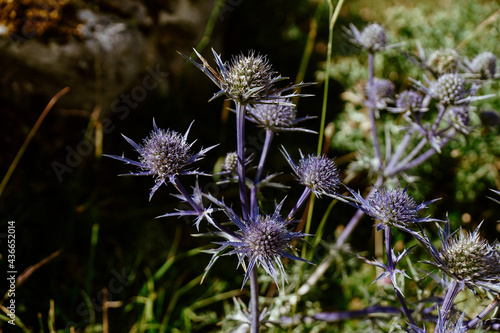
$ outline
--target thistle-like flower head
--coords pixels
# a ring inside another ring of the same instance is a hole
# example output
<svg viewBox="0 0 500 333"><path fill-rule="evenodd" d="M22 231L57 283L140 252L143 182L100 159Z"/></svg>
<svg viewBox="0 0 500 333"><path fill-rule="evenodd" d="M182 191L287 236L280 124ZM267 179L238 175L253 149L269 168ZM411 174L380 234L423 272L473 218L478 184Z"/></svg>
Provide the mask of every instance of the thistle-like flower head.
<svg viewBox="0 0 500 333"><path fill-rule="evenodd" d="M461 133L465 135L469 135L473 127L469 126L470 122L469 105L464 104L464 105L451 106L447 110L449 116L451 121L452 126L453 126Z"/></svg>
<svg viewBox="0 0 500 333"><path fill-rule="evenodd" d="M373 78L373 83L368 82L365 88L365 90L367 101L369 107L373 107L379 109L384 109L387 107L387 103L391 101L390 97L394 95L394 84L390 81L386 79L377 78ZM375 103L375 105L370 105L371 102Z"/></svg>
<svg viewBox="0 0 500 333"><path fill-rule="evenodd" d="M469 66L472 72L479 75L480 79L490 79L494 77L496 73L497 69L497 58L490 52L483 52L475 57L472 61Z"/></svg>
<svg viewBox="0 0 500 333"><path fill-rule="evenodd" d="M319 197L322 195L337 196L337 191L341 183L339 172L335 162L331 159L325 156L309 155L305 157L300 151L301 158L297 166L285 149L281 151L292 168L299 182L310 189L315 195Z"/></svg>
<svg viewBox="0 0 500 333"><path fill-rule="evenodd" d="M455 50L451 49L440 49L442 50L437 50L432 53L427 60L427 65L432 72L438 75L441 75L447 73L453 73L457 72L460 60L460 56Z"/></svg>
<svg viewBox="0 0 500 333"><path fill-rule="evenodd" d="M227 248L233 249L227 255L237 254L239 259L239 265L246 265L246 272L243 282L244 286L256 264L264 268L267 274L271 276L279 287L276 270L277 266L284 282L286 276L282 260L283 257L293 260L299 260L310 263L309 262L288 252L291 249L293 249L292 242L295 239L300 239L307 234L299 232L294 232L287 229L288 223L281 217L280 212L284 201L277 205L272 215L260 215L257 211L246 221L241 220L232 210L223 203L212 197L208 198L218 204L231 220L239 229L233 237L228 237L228 241L218 243L222 245L221 251Z"/></svg>
<svg viewBox="0 0 500 333"><path fill-rule="evenodd" d="M413 112L415 111L419 111L421 107L423 98L421 94L413 90L405 90L399 94L397 99L396 102L396 107L402 110Z"/></svg>
<svg viewBox="0 0 500 333"><path fill-rule="evenodd" d="M500 292L498 284L500 280L500 249L497 243L491 244L479 235L480 225L472 232L463 232L461 229L457 232L451 234L449 228L449 221L446 221L443 229L440 228L441 249L437 250L429 240L427 247L434 259L434 262L425 262L438 268L445 274L459 282L462 282L473 291L473 287L480 287L498 292Z"/></svg>
<svg viewBox="0 0 500 333"><path fill-rule="evenodd" d="M440 76L435 85L434 88L435 97L442 103L446 105L450 104L454 104L465 97L465 92L464 81L458 74L454 73L448 73Z"/></svg>
<svg viewBox="0 0 500 333"><path fill-rule="evenodd" d="M213 96L211 100L220 96L225 95L230 99L243 104L271 103L277 100L300 96L309 96L304 94L298 94L294 92L290 94L282 94L285 92L313 84L314 83L303 83L292 85L279 89L274 86L278 82L288 78L282 77L275 72L265 56L257 54L253 51L249 51L247 55L242 54L233 57L231 63L223 62L220 56L212 49L218 69L217 71L213 69L203 57L195 50L194 51L201 60L203 64L199 64L185 55L180 53L184 58L192 63L202 71L219 87L220 91Z"/></svg>
<svg viewBox="0 0 500 333"><path fill-rule="evenodd" d="M232 174L236 174L237 172L237 165L238 157L236 152L231 152L227 153L224 159L223 166L222 165L223 170Z"/></svg>
<svg viewBox="0 0 500 333"><path fill-rule="evenodd" d="M407 228L410 224L424 222L436 221L435 219L418 217L418 211L424 208L429 204L437 199L419 204L417 205L413 198L409 196L406 189L397 188L392 190L383 188L378 188L371 197L365 199L358 193L350 189L349 190L354 197L355 202L357 202L356 206L361 209L375 220L380 221L377 225L378 230L392 226L402 228Z"/></svg>
<svg viewBox="0 0 500 333"><path fill-rule="evenodd" d="M260 126L275 132L282 131L300 131L312 133L316 132L306 129L293 127L299 122L312 118L314 117L296 118L296 109L295 105L291 104L287 98L284 103L262 104L257 104L253 106L248 106L247 111L249 115L248 119Z"/></svg>
<svg viewBox="0 0 500 333"><path fill-rule="evenodd" d="M361 33L352 23L349 28L346 32L351 38L351 42L356 45L370 52L382 51L388 48L387 43L387 36L385 31L383 27L377 23L373 23L365 27Z"/></svg>
<svg viewBox="0 0 500 333"><path fill-rule="evenodd" d="M134 148L139 154L139 161L134 161L123 156L109 155L104 155L138 167L143 171L136 173L129 173L129 175L152 175L155 179L155 185L152 189L150 195L150 199L159 187L167 181L173 182L176 176L182 174L192 174L205 175L195 170L186 169L186 166L201 159L205 153L215 146L200 150L198 153L194 153L190 150L193 143L187 143L187 138L191 125L184 135L170 130L159 129L153 119L153 130L148 137L144 139L142 144L138 144L124 135L123 136Z"/></svg>

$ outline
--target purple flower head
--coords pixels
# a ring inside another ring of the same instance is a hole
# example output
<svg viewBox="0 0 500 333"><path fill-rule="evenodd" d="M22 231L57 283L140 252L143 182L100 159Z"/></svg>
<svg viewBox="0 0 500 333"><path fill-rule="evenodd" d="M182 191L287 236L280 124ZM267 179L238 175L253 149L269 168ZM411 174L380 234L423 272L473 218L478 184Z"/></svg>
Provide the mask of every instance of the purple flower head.
<svg viewBox="0 0 500 333"><path fill-rule="evenodd" d="M319 156L309 155L305 157L303 155L300 151L301 158L297 166L283 147L282 152L294 172L297 179L301 184L307 187L318 197L322 195L337 196L337 191L341 183L339 172L335 162L331 159L325 156Z"/></svg>
<svg viewBox="0 0 500 333"><path fill-rule="evenodd" d="M448 107L447 111L451 121L452 126L456 128L458 132L462 133L462 134L466 135L470 134L473 127L469 126L470 122L469 105L464 104L462 105Z"/></svg>
<svg viewBox="0 0 500 333"><path fill-rule="evenodd" d="M139 161L134 161L123 156L109 155L104 155L138 167L143 171L135 173L130 173L127 175L152 175L155 179L155 185L152 189L150 195L150 200L158 188L167 181L174 182L176 176L182 174L192 174L205 175L195 170L186 169L186 166L201 159L203 155L215 146L200 150L198 153L194 153L190 150L193 143L187 143L187 137L192 124L183 136L175 131L159 129L153 119L153 130L148 137L144 139L142 144L138 144L124 135L123 136L134 148L139 154Z"/></svg>
<svg viewBox="0 0 500 333"><path fill-rule="evenodd" d="M374 78L373 81L373 85L368 82L365 88L365 92L368 104L372 102L376 104L367 106L379 109L384 109L387 107L387 103L391 101L390 97L392 97L394 93L394 84L390 81L386 79Z"/></svg>
<svg viewBox="0 0 500 333"><path fill-rule="evenodd" d="M425 247L427 248L433 257L434 261L426 263L436 267L441 271L458 282L462 282L473 291L475 287L480 287L500 293L500 287L497 285L500 280L500 249L497 243L491 244L480 236L479 231L481 224L472 232L464 232L460 229L458 232L450 233L450 223L447 219L443 229L439 229L441 244L441 249L437 250L434 246L431 241L424 242Z"/></svg>
<svg viewBox="0 0 500 333"><path fill-rule="evenodd" d="M263 215L255 214L255 217L243 222L235 214L227 214L241 229L236 232L238 240L220 243L221 245L233 248L227 255L237 254L239 258L239 265L243 265L247 262L246 272L243 283L244 286L249 277L252 270L256 264L264 268L267 274L272 277L279 287L279 284L277 279L276 268L277 267L284 281L286 277L284 267L281 261L283 257L293 260L299 260L310 263L309 262L288 252L288 250L293 248L292 243L293 239L299 239L307 234L299 232L294 232L287 229L287 222L280 216L280 212L283 202L281 202L276 208L273 215Z"/></svg>
<svg viewBox="0 0 500 333"><path fill-rule="evenodd" d="M490 52L483 52L475 57L469 65L470 69L474 74L478 74L480 79L484 80L493 78L495 76L497 69L497 58Z"/></svg>
<svg viewBox="0 0 500 333"><path fill-rule="evenodd" d="M275 132L282 131L300 131L312 133L316 132L306 129L298 128L294 127L297 123L315 117L296 118L296 107L291 103L289 99L285 99L284 103L262 104L255 104L257 105L246 107L249 115L248 119L260 126Z"/></svg>
<svg viewBox="0 0 500 333"><path fill-rule="evenodd" d="M413 90L405 90L399 94L397 99L396 102L396 107L402 110L413 112L414 111L420 111L420 110L422 103L423 98L421 94Z"/></svg>
<svg viewBox="0 0 500 333"><path fill-rule="evenodd" d="M387 43L387 37L386 33L384 29L380 24L374 23L366 26L361 33L353 24L350 25L350 29L346 29L347 34L351 37L350 41L354 44L370 52L382 51L388 48Z"/></svg>
<svg viewBox="0 0 500 333"><path fill-rule="evenodd" d="M354 205L361 209L375 220L380 221L377 225L378 230L392 226L400 228L406 228L411 224L415 223L437 221L437 220L429 218L418 218L418 211L424 208L429 204L437 199L417 205L413 198L407 194L407 189L403 189L399 188L391 190L383 188L378 188L373 195L366 200L358 193L350 189L349 190L357 203Z"/></svg>
<svg viewBox="0 0 500 333"><path fill-rule="evenodd" d="M243 104L266 103L271 103L275 100L307 95L292 93L285 96L281 93L313 84L311 83L301 83L296 85L292 85L279 89L274 86L278 82L288 78L282 77L275 72L266 57L251 51L246 55L242 54L233 57L230 63L222 61L220 56L212 49L218 69L217 71L213 69L203 57L195 50L194 51L201 60L203 65L199 64L185 55L181 54L185 59L189 61L201 70L219 87L220 91L215 94L212 99L225 95L230 99Z"/></svg>

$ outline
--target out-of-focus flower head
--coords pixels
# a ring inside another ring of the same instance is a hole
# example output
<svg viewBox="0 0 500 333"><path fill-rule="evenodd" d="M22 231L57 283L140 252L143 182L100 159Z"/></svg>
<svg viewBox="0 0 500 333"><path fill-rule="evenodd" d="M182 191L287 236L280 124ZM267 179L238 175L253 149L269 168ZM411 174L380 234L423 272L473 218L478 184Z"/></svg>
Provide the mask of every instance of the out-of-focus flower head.
<svg viewBox="0 0 500 333"><path fill-rule="evenodd" d="M497 59L495 55L490 52L483 52L478 55L470 62L466 62L467 67L471 73L478 75L479 79L484 80L491 79L495 77L497 70Z"/></svg>
<svg viewBox="0 0 500 333"><path fill-rule="evenodd" d="M440 49L442 50L437 50L432 53L427 60L427 65L431 71L437 75L441 75L447 73L457 73L460 62L460 56L455 50L451 49Z"/></svg>
<svg viewBox="0 0 500 333"><path fill-rule="evenodd" d="M385 50L391 48L398 46L396 45L387 45L387 35L384 28L380 24L374 23L366 26L361 33L352 23L349 29L345 29L347 34L350 38L350 41L354 44L372 53Z"/></svg>
<svg viewBox="0 0 500 333"><path fill-rule="evenodd" d="M394 94L394 84L390 81L386 79L377 78L373 78L373 82L372 84L368 81L365 88L365 92L366 98L365 103L368 107L378 109L384 109L387 107L387 103L392 102L391 98ZM371 105L372 102L375 105Z"/></svg>

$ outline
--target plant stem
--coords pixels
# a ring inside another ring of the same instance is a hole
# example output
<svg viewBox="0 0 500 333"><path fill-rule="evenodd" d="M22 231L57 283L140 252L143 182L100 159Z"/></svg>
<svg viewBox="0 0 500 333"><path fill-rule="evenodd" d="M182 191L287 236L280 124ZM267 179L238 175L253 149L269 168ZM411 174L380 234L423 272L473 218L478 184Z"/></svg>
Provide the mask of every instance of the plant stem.
<svg viewBox="0 0 500 333"><path fill-rule="evenodd" d="M369 88L367 92L369 101L369 114L371 126L371 130L374 150L374 153L377 159L378 163L379 170L382 170L383 164L381 156L377 133L375 118L376 105L375 97L375 93L373 84L374 78L374 55L373 51L368 53L369 73L369 79L368 84Z"/></svg>
<svg viewBox="0 0 500 333"><path fill-rule="evenodd" d="M467 323L467 328L462 331L465 332L469 329L473 328L474 327L482 320L493 310L500 304L500 294L498 294L492 302L479 314L472 320Z"/></svg>
<svg viewBox="0 0 500 333"><path fill-rule="evenodd" d="M446 321L448 317L456 297L462 288L460 283L453 279L449 286L444 300L442 306L441 310L439 312L439 316L441 320L438 320L438 325L435 329L439 332L443 331L446 325Z"/></svg>
<svg viewBox="0 0 500 333"><path fill-rule="evenodd" d="M391 276L396 273L394 272L396 268L392 255L391 234L391 229L392 228L388 227L384 229L385 248L387 259L387 266ZM402 307L405 314L409 320L411 324L416 326L416 323L412 317L411 312L408 308L405 301L403 296L397 287L393 285L396 295Z"/></svg>
<svg viewBox="0 0 500 333"><path fill-rule="evenodd" d="M359 222L361 218L364 214L362 210L358 209L346 226L339 237L337 238L336 245L339 246L344 244ZM377 188L381 186L383 182L383 176L379 175L375 183L366 197L367 200L373 193L376 189Z"/></svg>
<svg viewBox="0 0 500 333"><path fill-rule="evenodd" d="M258 283L257 279L258 275L256 266L254 266L251 273L250 278L251 305L251 333L259 333L260 318L258 296L259 296Z"/></svg>
<svg viewBox="0 0 500 333"><path fill-rule="evenodd" d="M244 220L248 220L248 204L246 190L245 165L245 145L244 141L245 137L245 105L240 102L235 101L236 107L236 122L237 144L237 154L238 158L237 161L237 169L239 185L239 192L241 204L242 214Z"/></svg>
<svg viewBox="0 0 500 333"><path fill-rule="evenodd" d="M302 205L303 205L311 193L312 192L310 188L308 187L306 187L303 192L301 196L298 200L296 204L290 212L287 218L287 221L290 222L293 218Z"/></svg>
<svg viewBox="0 0 500 333"><path fill-rule="evenodd" d="M262 150L261 155L253 185L250 195L250 213L251 217L254 217L255 207L257 198L257 193L261 179L262 174L264 167L268 154L271 142L273 138L273 131L269 129L266 129L266 133L264 145Z"/></svg>

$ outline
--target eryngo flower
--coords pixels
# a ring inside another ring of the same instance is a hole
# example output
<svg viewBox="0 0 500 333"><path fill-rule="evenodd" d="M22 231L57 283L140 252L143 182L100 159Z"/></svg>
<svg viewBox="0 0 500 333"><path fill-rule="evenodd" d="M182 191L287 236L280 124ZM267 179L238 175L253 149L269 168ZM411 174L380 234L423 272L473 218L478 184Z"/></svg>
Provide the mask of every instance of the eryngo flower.
<svg viewBox="0 0 500 333"><path fill-rule="evenodd" d="M418 117L422 114L420 113L429 110L422 106L423 98L422 94L414 90L405 90L398 94L395 104L396 107L387 107L386 109L391 112L396 113L402 113L413 114Z"/></svg>
<svg viewBox="0 0 500 333"><path fill-rule="evenodd" d="M377 23L373 23L365 27L361 33L353 24L350 24L350 30L347 30L347 34L351 37L351 42L356 45L370 52L382 51L388 48L387 43L387 36L385 31L383 27Z"/></svg>
<svg viewBox="0 0 500 333"><path fill-rule="evenodd" d="M490 79L494 77L496 73L497 69L497 58L490 52L483 52L475 57L469 65L470 69L474 74L478 74L480 79Z"/></svg>
<svg viewBox="0 0 500 333"><path fill-rule="evenodd" d="M438 75L441 75L447 73L453 73L457 72L460 59L459 54L455 50L451 49L440 49L442 50L437 50L432 53L427 60L427 65L432 72Z"/></svg>
<svg viewBox="0 0 500 333"><path fill-rule="evenodd" d="M350 189L349 190L353 196L356 203L355 205L376 221L380 221L377 225L377 229L387 228L391 226L402 228L406 228L415 223L437 221L428 217L420 218L417 216L419 211L438 199L431 200L417 205L413 198L407 194L407 188L403 189L399 188L393 189L378 188L368 199L364 199L360 194Z"/></svg>
<svg viewBox="0 0 500 333"><path fill-rule="evenodd" d="M373 83L368 82L365 88L365 92L367 100L366 102L368 107L379 109L384 109L387 107L387 103L391 101L390 97L394 94L394 84L390 81L386 79L377 78L373 78ZM370 105L371 102L375 103L374 105Z"/></svg>
<svg viewBox="0 0 500 333"><path fill-rule="evenodd" d="M200 150L197 154L191 151L192 143L188 143L187 138L192 122L184 135L170 130L159 129L153 119L153 130L148 137L144 139L142 144L138 144L124 135L123 136L133 147L139 154L139 161L134 161L123 156L109 155L104 155L138 167L142 170L136 173L132 172L127 175L147 176L152 175L155 179L155 184L150 193L150 200L159 187L167 181L174 182L177 175L192 174L205 175L195 170L185 168L190 164L199 160L211 149L215 146Z"/></svg>
<svg viewBox="0 0 500 333"><path fill-rule="evenodd" d="M211 100L225 94L230 99L244 104L253 103L267 103L277 100L297 96L308 96L306 95L293 93L286 95L282 95L283 92L293 90L304 86L311 85L311 83L302 83L279 89L274 86L278 82L288 78L282 77L275 72L265 56L257 54L253 51L249 51L247 55L242 54L233 57L231 63L223 62L220 56L212 49L218 69L217 71L213 69L203 57L195 50L196 55L202 60L203 65L199 64L185 55L180 53L183 57L192 63L206 74L221 90L214 95Z"/></svg>
<svg viewBox="0 0 500 333"><path fill-rule="evenodd" d="M460 100L464 98L465 94L464 80L456 73L450 73L448 74L444 74L440 76L435 85L434 88L435 97L443 104L453 104Z"/></svg>
<svg viewBox="0 0 500 333"><path fill-rule="evenodd" d="M472 127L469 126L470 122L469 105L458 105L456 106L451 106L447 111L451 120L452 125L461 133L467 135L471 133Z"/></svg>
<svg viewBox="0 0 500 333"><path fill-rule="evenodd" d="M239 229L233 237L228 237L227 241L217 243L223 246L218 251L223 252L228 248L233 249L226 254L228 255L237 254L239 259L239 265L246 265L246 272L242 285L243 287L250 276L251 272L256 265L263 267L267 274L271 276L279 287L276 269L277 267L282 277L283 281L287 278L281 258L287 258L293 260L299 260L310 263L309 262L288 252L291 248L293 250L292 241L307 235L303 233L291 231L286 228L288 223L281 217L280 212L284 201L277 205L272 215L260 215L257 207L253 215L245 222L237 216L232 209L212 196L207 197L220 206L231 220ZM208 268L212 265L216 258L213 258ZM213 256L220 256L219 252Z"/></svg>
<svg viewBox="0 0 500 333"><path fill-rule="evenodd" d="M223 170L232 174L236 174L237 172L237 163L238 157L236 152L231 152L227 153L224 159L223 166L222 165Z"/></svg>
<svg viewBox="0 0 500 333"><path fill-rule="evenodd" d="M337 196L337 191L341 183L339 172L335 162L331 159L323 155L319 156L312 155L304 156L300 150L301 159L299 161L298 165L295 164L284 148L282 148L282 152L294 172L297 179L300 183L310 189L315 195L319 197L322 195Z"/></svg>
<svg viewBox="0 0 500 333"><path fill-rule="evenodd" d="M498 284L500 280L500 250L497 244L488 244L490 243L479 235L480 225L472 232L463 232L461 229L457 232L450 234L449 220L445 222L444 228L439 230L441 245L441 249L437 250L429 240L426 246L435 261L427 263L436 267L441 271L458 282L463 283L472 290L476 287L480 287L498 292L500 292Z"/></svg>
<svg viewBox="0 0 500 333"><path fill-rule="evenodd" d="M315 133L314 131L306 129L293 127L298 123L305 120L315 118L313 117L296 118L296 106L291 103L289 99L285 99L283 104L279 102L270 104L257 104L253 106L248 106L247 111L249 115L248 119L258 125L274 132L283 131L300 131L304 132Z"/></svg>

